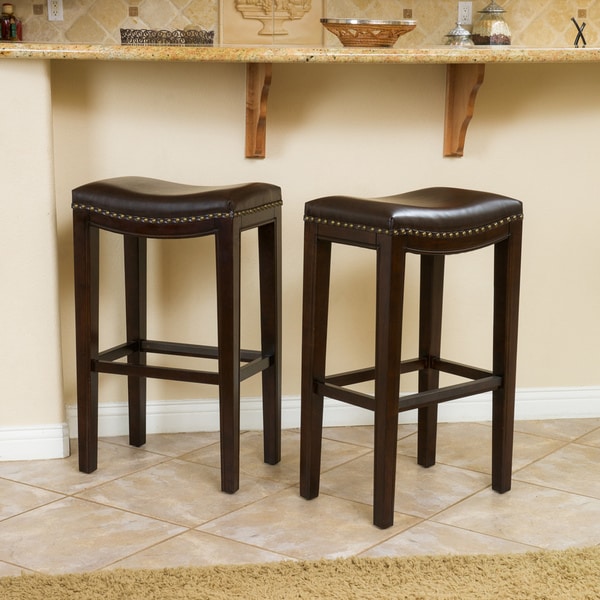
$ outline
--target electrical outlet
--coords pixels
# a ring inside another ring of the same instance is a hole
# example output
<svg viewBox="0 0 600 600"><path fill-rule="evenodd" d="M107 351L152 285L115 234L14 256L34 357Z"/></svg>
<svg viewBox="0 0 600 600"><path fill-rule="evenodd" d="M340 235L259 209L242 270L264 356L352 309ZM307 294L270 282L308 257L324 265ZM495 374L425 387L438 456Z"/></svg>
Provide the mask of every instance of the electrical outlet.
<svg viewBox="0 0 600 600"><path fill-rule="evenodd" d="M47 7L48 5L48 21L63 21L63 4L62 0L48 0Z"/></svg>
<svg viewBox="0 0 600 600"><path fill-rule="evenodd" d="M459 24L466 25L472 25L472 1L458 1L458 16L457 20Z"/></svg>

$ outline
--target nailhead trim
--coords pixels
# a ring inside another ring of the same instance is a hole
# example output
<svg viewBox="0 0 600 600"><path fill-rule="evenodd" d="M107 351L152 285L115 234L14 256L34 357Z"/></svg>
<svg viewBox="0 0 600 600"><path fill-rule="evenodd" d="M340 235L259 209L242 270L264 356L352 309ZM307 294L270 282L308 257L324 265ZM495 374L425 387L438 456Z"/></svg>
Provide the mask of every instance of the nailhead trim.
<svg viewBox="0 0 600 600"><path fill-rule="evenodd" d="M446 231L442 232L421 230L409 228L389 229L385 229L361 224L351 223L330 219L308 216L305 215L304 220L308 222L335 226L380 234L385 234L395 236L409 236L435 238L451 238L466 237L479 234L502 226L510 222L523 219L523 214L516 214L489 224L474 228L456 231Z"/></svg>
<svg viewBox="0 0 600 600"><path fill-rule="evenodd" d="M284 203L280 200L254 208L238 211L220 212L210 213L206 215L175 217L152 217L133 215L111 211L97 207L91 206L86 204L72 203L71 209L84 210L112 218L120 220L132 221L141 223L160 224L182 224L200 222L212 219L231 218L248 214L252 214L278 206L280 206Z"/></svg>

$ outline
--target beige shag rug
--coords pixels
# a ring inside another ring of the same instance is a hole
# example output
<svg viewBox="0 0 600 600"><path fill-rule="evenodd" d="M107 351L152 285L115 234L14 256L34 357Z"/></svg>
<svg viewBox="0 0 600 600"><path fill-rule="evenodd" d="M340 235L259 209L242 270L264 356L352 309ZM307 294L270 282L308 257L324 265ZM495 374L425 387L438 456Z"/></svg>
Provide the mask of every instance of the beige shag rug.
<svg viewBox="0 0 600 600"><path fill-rule="evenodd" d="M212 599L275 600L296 598L303 599L373 599L454 600L488 599L501 600L600 600L600 545L592 548L505 555L452 556L399 558L357 558L314 561L270 563L257 565L181 568L157 570L123 570L55 576L33 575L0 578L0 599L5 600L68 600L187 600Z"/></svg>

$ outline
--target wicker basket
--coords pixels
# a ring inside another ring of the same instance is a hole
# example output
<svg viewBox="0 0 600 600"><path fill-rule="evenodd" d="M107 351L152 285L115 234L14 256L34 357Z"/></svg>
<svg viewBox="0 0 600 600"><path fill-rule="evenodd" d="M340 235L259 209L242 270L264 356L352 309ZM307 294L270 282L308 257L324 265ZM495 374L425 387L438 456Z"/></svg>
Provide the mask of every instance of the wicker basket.
<svg viewBox="0 0 600 600"><path fill-rule="evenodd" d="M400 36L413 30L416 26L416 20L381 21L377 20L343 19L320 19L323 26L338 37L344 46L355 47L392 47L397 41Z"/></svg>
<svg viewBox="0 0 600 600"><path fill-rule="evenodd" d="M213 46L215 31L199 30L176 30L172 31L164 30L130 29L120 29L122 45L177 45L200 46Z"/></svg>

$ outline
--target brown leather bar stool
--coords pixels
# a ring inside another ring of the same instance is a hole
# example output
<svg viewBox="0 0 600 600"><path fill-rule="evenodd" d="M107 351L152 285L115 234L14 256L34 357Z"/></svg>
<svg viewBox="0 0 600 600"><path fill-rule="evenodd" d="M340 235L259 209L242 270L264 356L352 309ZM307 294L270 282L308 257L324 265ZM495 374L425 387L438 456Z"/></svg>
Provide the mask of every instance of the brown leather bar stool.
<svg viewBox="0 0 600 600"><path fill-rule="evenodd" d="M251 183L225 187L200 187L138 177L123 177L89 183L74 190L72 196L74 232L79 469L90 474L97 468L98 404L98 373L122 374L128 377L130 444L140 446L146 442L146 381L148 377L218 385L220 409L221 485L223 492L234 493L239 483L240 382L257 373L262 372L265 463L276 464L280 459L281 397L281 189L268 183ZM147 238L191 238L214 235L216 250L216 275L218 346L214 347L152 340L146 339L146 319ZM124 242L127 342L104 351L99 351L99 229L122 234ZM258 227L261 339L261 350L240 350L240 239L242 231ZM217 372L147 365L147 353L213 358L217 361ZM114 362L126 356L128 362Z"/></svg>
<svg viewBox="0 0 600 600"><path fill-rule="evenodd" d="M493 415L492 432L492 488L501 493L510 489L511 481L522 221L522 202L487 192L448 188L430 188L382 198L369 199L339 196L320 198L305 205L305 232L302 367L300 491L303 497L310 499L318 496L324 396L374 411L374 524L385 529L393 524L396 465L398 412L418 408L418 463L426 467L435 464L438 403L492 390ZM326 375L326 344L332 243L363 247L377 252L375 367ZM493 364L490 371L441 358L442 297L445 255L476 250L494 244ZM420 302L419 357L401 361L402 321L406 253L420 254ZM399 398L400 374L419 371L418 392ZM439 388L439 372L450 373L470 380ZM374 381L373 396L346 387L363 381Z"/></svg>

